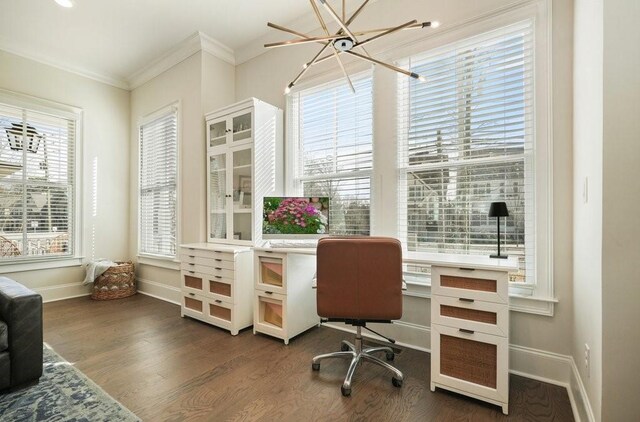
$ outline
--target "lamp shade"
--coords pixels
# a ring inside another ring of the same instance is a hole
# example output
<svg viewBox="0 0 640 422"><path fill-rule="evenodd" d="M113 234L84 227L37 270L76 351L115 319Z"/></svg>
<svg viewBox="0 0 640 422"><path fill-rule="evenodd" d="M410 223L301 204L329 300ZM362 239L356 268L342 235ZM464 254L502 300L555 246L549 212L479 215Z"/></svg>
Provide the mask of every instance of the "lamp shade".
<svg viewBox="0 0 640 422"><path fill-rule="evenodd" d="M488 217L508 217L509 215L506 203L504 202L492 202L490 206Z"/></svg>

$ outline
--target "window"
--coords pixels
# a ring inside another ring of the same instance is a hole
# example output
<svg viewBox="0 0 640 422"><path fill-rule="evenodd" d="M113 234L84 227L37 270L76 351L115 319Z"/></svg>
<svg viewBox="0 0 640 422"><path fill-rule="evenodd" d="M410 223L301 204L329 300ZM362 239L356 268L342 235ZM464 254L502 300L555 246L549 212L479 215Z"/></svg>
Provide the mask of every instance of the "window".
<svg viewBox="0 0 640 422"><path fill-rule="evenodd" d="M139 169L139 254L163 258L174 258L176 254L177 203L178 155L178 110L176 106L171 106L145 119L139 129L139 150L140 154Z"/></svg>
<svg viewBox="0 0 640 422"><path fill-rule="evenodd" d="M534 214L534 110L533 21L526 21L449 45L435 51L403 61L402 65L427 78L427 82L423 83L404 77L399 79L398 113L399 135L399 233L409 250L459 254L488 254L496 249L496 220L487 216L491 201L506 201L510 217L502 219L501 240L505 253L519 256L521 271L510 275L510 282L526 284L535 281Z"/></svg>
<svg viewBox="0 0 640 422"><path fill-rule="evenodd" d="M330 196L330 231L334 234L368 235L370 231L371 183L373 153L372 116L372 95L373 85L371 71L352 76L355 91L355 95L344 80L328 83L309 89L293 93L288 96L288 139L293 162L292 176L293 188L297 194L308 196Z"/></svg>
<svg viewBox="0 0 640 422"><path fill-rule="evenodd" d="M70 112L62 105L60 110L42 106L44 100L32 99L33 101L16 96L16 103L10 100L4 103L5 94L0 100L0 261L5 263L22 261L42 257L49 259L53 257L67 258L75 256L76 243L75 238L75 215L76 181L75 164L76 132L80 117L79 111Z"/></svg>

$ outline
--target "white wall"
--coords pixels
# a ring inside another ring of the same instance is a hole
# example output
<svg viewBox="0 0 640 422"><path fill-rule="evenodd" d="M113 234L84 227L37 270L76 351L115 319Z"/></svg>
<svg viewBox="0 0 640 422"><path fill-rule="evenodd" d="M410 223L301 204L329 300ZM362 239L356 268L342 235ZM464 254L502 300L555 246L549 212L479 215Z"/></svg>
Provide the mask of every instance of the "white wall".
<svg viewBox="0 0 640 422"><path fill-rule="evenodd" d="M176 101L180 101L179 165L181 174L180 191L180 208L179 243L200 242L206 240L206 155L204 114L215 109L233 103L234 71L233 66L205 52L199 51L131 92L131 115L130 146L131 162L130 199L131 203L129 244L132 257L137 256L138 222L137 210L138 158L138 123L141 118L159 109ZM176 270L139 263L137 273L140 289L145 292L175 301L179 301L180 273Z"/></svg>
<svg viewBox="0 0 640 422"><path fill-rule="evenodd" d="M640 221L638 214L640 207L640 28L640 3L636 0L607 0L604 4L604 94L603 98L604 122L603 132L604 144L603 158L602 265L602 421L625 421L638 420L640 413L640 361L637 356L640 349L640 303Z"/></svg>
<svg viewBox="0 0 640 422"><path fill-rule="evenodd" d="M571 0L555 0L553 4L553 79L555 84L552 98L554 113L553 132L554 210L554 267L555 295L559 301L555 308L555 317L550 317L512 312L511 342L518 345L567 355L571 353L572 285L572 191L571 120L572 98L572 35L573 21ZM254 96L282 108L285 107L284 89L304 63L317 52L318 47L307 45L271 50L236 67L236 99ZM463 0L444 1L428 0L381 0L369 5L356 21L361 28L387 26L392 22L403 22L412 18L420 20L437 20L446 25L454 26L459 23L470 22L510 3L503 0L485 0L470 2ZM376 105L375 140L377 149L386 151L380 155L376 152L376 173L384 172L392 176L376 178L377 190L383 185L383 192L377 192L378 204L386 203L382 198L395 196L395 171L392 167L395 154L392 140L395 135L393 112L381 112ZM404 321L410 324L402 328L401 340L429 348L429 340L424 331L429 325L429 299L405 298ZM388 96L382 101L386 110L393 110L389 86L395 82L395 75L383 68L376 68L376 95ZM375 210L377 221L375 228L382 234L394 234L395 210L383 207ZM384 50L420 36L419 32L408 31L367 47L369 51ZM323 64L318 66L318 73L326 72L329 67ZM288 38L284 33L282 39Z"/></svg>
<svg viewBox="0 0 640 422"><path fill-rule="evenodd" d="M0 51L0 88L81 108L83 113L82 143L83 155L77 159L82 161L83 169L78 179L82 181L82 220L83 254L87 259L96 258L125 259L129 257L128 225L129 217L129 92L71 73L21 57ZM5 275L39 291L46 300L82 294L89 291L80 285L84 277L84 270L78 266L67 268L10 273ZM94 161L97 165L97 214L92 214Z"/></svg>
<svg viewBox="0 0 640 422"><path fill-rule="evenodd" d="M574 173L574 220L573 243L574 267L573 284L574 294L573 355L581 378L585 386L594 414L600 415L602 387L602 210L603 194L602 190L603 112L603 0L575 0L574 57L574 144L573 151ZM587 371L584 362L585 343L591 348L591 370ZM588 185L588 199L584 196L585 184Z"/></svg>

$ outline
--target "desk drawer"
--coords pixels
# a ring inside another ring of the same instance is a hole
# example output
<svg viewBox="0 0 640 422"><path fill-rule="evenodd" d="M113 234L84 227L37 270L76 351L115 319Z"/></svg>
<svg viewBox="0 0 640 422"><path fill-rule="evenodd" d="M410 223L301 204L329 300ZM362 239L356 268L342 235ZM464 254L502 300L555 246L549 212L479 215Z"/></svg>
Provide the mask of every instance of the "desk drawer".
<svg viewBox="0 0 640 422"><path fill-rule="evenodd" d="M209 276L206 278L207 286L207 296L215 300L220 300L226 303L232 304L236 303L234 283L232 279L226 279L221 276L213 277Z"/></svg>
<svg viewBox="0 0 640 422"><path fill-rule="evenodd" d="M287 258L286 256L272 254L264 255L255 254L255 289L275 293L286 294L287 290L286 264Z"/></svg>
<svg viewBox="0 0 640 422"><path fill-rule="evenodd" d="M186 293L192 293L200 295L204 295L206 291L205 289L206 279L206 275L190 271L186 271L182 270L181 273L181 282L182 291Z"/></svg>
<svg viewBox="0 0 640 422"><path fill-rule="evenodd" d="M189 273L198 273L207 275L212 276L221 276L228 279L234 279L234 270L226 269L222 267L209 267L195 264L183 263L181 265L181 269Z"/></svg>
<svg viewBox="0 0 640 422"><path fill-rule="evenodd" d="M207 299L206 303L207 321L214 325L228 330L232 329L234 321L234 305L218 299Z"/></svg>
<svg viewBox="0 0 640 422"><path fill-rule="evenodd" d="M508 338L495 336L482 333L457 329L436 324L432 324L432 374L432 382L439 385L470 393L491 400L507 403L509 391L508 382Z"/></svg>
<svg viewBox="0 0 640 422"><path fill-rule="evenodd" d="M506 304L508 303L508 276L506 272L501 272L471 269L442 267L432 266L431 272L432 288L432 294L460 298L460 297L482 301Z"/></svg>
<svg viewBox="0 0 640 422"><path fill-rule="evenodd" d="M455 328L460 328L468 330L506 337L508 336L509 329L508 322L508 305L489 302L485 302L464 298L455 298L446 296L432 295L431 318L432 324L437 324Z"/></svg>
<svg viewBox="0 0 640 422"><path fill-rule="evenodd" d="M277 337L284 338L286 331L286 296L274 293L270 294L266 292L256 291L255 299L254 318L254 330Z"/></svg>
<svg viewBox="0 0 640 422"><path fill-rule="evenodd" d="M198 257L208 259L220 259L226 261L234 262L234 253L215 250L207 250L191 248L181 248L181 259L185 261L185 258L193 258Z"/></svg>
<svg viewBox="0 0 640 422"><path fill-rule="evenodd" d="M234 260L225 260L221 258L208 258L190 255L181 255L181 262L191 265L197 265L211 267L219 267L227 269L234 270Z"/></svg>
<svg viewBox="0 0 640 422"><path fill-rule="evenodd" d="M182 307L181 311L183 316L188 316L203 321L207 321L205 305L206 301L204 297L200 295L194 293L190 293L182 292Z"/></svg>

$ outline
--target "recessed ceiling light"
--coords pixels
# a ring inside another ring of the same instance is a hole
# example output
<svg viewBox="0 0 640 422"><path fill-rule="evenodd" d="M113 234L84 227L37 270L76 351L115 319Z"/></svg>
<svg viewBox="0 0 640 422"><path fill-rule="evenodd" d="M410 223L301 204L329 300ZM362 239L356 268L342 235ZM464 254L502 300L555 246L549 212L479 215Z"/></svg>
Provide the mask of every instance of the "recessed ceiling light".
<svg viewBox="0 0 640 422"><path fill-rule="evenodd" d="M74 5L72 0L55 0L56 3L61 6L66 8L70 8Z"/></svg>

